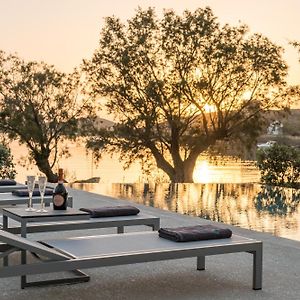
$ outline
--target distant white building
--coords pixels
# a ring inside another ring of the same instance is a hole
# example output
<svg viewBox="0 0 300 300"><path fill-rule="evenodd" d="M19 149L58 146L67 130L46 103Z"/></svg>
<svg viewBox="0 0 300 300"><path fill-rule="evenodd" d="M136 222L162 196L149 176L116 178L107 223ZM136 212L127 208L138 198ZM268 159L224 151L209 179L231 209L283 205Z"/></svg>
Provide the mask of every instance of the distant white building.
<svg viewBox="0 0 300 300"><path fill-rule="evenodd" d="M260 149L266 149L272 147L278 143L275 141L267 141L269 142L258 144L257 143L257 147Z"/></svg>
<svg viewBox="0 0 300 300"><path fill-rule="evenodd" d="M270 135L281 135L283 132L283 125L280 121L276 120L272 122L271 122L267 130L267 133Z"/></svg>

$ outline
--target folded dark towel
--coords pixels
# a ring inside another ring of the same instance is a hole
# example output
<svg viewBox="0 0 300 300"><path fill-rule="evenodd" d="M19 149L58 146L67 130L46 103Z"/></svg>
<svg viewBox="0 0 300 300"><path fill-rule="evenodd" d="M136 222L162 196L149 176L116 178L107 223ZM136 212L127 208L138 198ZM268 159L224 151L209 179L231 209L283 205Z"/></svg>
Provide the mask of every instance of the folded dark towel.
<svg viewBox="0 0 300 300"><path fill-rule="evenodd" d="M27 189L20 189L12 191L12 194L16 196L23 197L28 197L29 195L29 193ZM45 191L45 196L48 196L53 194L53 189L48 189L48 187ZM33 192L33 196L40 196L40 193L38 189L34 189Z"/></svg>
<svg viewBox="0 0 300 300"><path fill-rule="evenodd" d="M171 228L160 228L158 232L160 237L171 240L177 242L184 242L215 239L230 238L232 235L232 231L229 229L221 228L216 226L210 225L198 225L196 226L185 227Z"/></svg>
<svg viewBox="0 0 300 300"><path fill-rule="evenodd" d="M0 179L0 186L10 186L15 185L17 184L15 180L11 179Z"/></svg>
<svg viewBox="0 0 300 300"><path fill-rule="evenodd" d="M133 206L113 206L109 207L105 207L89 208L80 208L81 211L89 212L92 218L103 217L125 216L132 215L137 215L140 211L139 209Z"/></svg>

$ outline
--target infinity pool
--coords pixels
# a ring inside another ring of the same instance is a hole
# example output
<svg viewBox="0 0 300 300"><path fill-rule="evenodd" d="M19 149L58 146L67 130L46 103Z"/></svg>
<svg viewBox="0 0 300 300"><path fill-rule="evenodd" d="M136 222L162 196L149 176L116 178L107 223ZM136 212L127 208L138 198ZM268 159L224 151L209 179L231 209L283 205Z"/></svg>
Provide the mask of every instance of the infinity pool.
<svg viewBox="0 0 300 300"><path fill-rule="evenodd" d="M214 183L204 184L144 184L139 183L135 184L73 184L72 187L81 189L92 192L110 196L122 199L127 199L134 202L167 210L220 222L258 231L268 232L274 235L300 241L300 190L290 189L287 188L265 187L258 184L249 183L243 184L218 184Z"/></svg>

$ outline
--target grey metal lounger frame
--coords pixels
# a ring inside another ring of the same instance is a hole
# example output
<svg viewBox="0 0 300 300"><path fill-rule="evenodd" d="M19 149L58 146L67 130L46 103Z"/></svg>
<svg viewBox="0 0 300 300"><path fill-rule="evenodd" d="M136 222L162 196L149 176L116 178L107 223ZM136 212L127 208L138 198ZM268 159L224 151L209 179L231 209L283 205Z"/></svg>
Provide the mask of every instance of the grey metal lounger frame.
<svg viewBox="0 0 300 300"><path fill-rule="evenodd" d="M21 189L26 189L27 187L27 186L23 184L18 183L15 185L6 185L0 186L0 193L4 193L11 192L14 190Z"/></svg>
<svg viewBox="0 0 300 300"><path fill-rule="evenodd" d="M153 231L160 229L160 219L154 216L142 213L137 214L139 215L125 216L112 217L100 218L91 218L87 220L67 221L63 221L39 223L27 223L26 233L50 232L53 231L69 231L73 230L96 229L113 227L117 227L117 233L124 233L124 226L136 226L143 225L151 227ZM15 234L21 234L21 226L13 226L6 229L5 230Z"/></svg>
<svg viewBox="0 0 300 300"><path fill-rule="evenodd" d="M11 194L13 193L0 193L0 206L18 205L27 204L28 202L28 197L21 197L13 195ZM49 206L52 201L52 196L47 195L47 196L44 197L45 205L47 205ZM41 196L34 196L32 199L33 203L40 203L41 198L39 197ZM70 196L68 198L68 205L69 207L73 207L73 198L74 197Z"/></svg>
<svg viewBox="0 0 300 300"><path fill-rule="evenodd" d="M77 271L81 269L106 266L111 266L156 261L193 257L197 257L197 270L205 270L205 257L211 255L241 252L247 252L253 254L253 289L257 290L262 288L262 242L234 235L229 239L225 239L183 243L177 243L167 240L158 237L157 233L150 232L107 235L89 237L73 238L58 240L46 241L41 244L24 239L7 232L0 231L0 240L15 249L5 249L1 257L5 257L16 249L30 251L47 257L49 261L23 265L5 266L0 272L0 277L16 276L56 272L63 271ZM25 286L38 285L44 285L50 283L47 281L27 283ZM69 280L63 279L63 283L70 282L73 278ZM89 277L84 277L82 281L87 281ZM58 284L59 280L49 282Z"/></svg>

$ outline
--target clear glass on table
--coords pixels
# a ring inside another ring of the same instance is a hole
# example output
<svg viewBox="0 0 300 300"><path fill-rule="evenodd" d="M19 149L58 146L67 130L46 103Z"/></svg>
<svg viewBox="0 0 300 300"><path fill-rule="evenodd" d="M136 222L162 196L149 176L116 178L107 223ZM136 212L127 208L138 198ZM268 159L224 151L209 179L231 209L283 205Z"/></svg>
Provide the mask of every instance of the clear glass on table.
<svg viewBox="0 0 300 300"><path fill-rule="evenodd" d="M27 177L27 186L29 195L28 206L25 210L28 211L35 211L37 210L33 208L32 197L35 184L35 176L30 175L28 176Z"/></svg>
<svg viewBox="0 0 300 300"><path fill-rule="evenodd" d="M41 201L41 205L40 209L37 210L37 212L47 212L47 210L45 208L44 198L46 187L47 181L47 177L45 176L39 176L38 179L38 184L40 193Z"/></svg>

